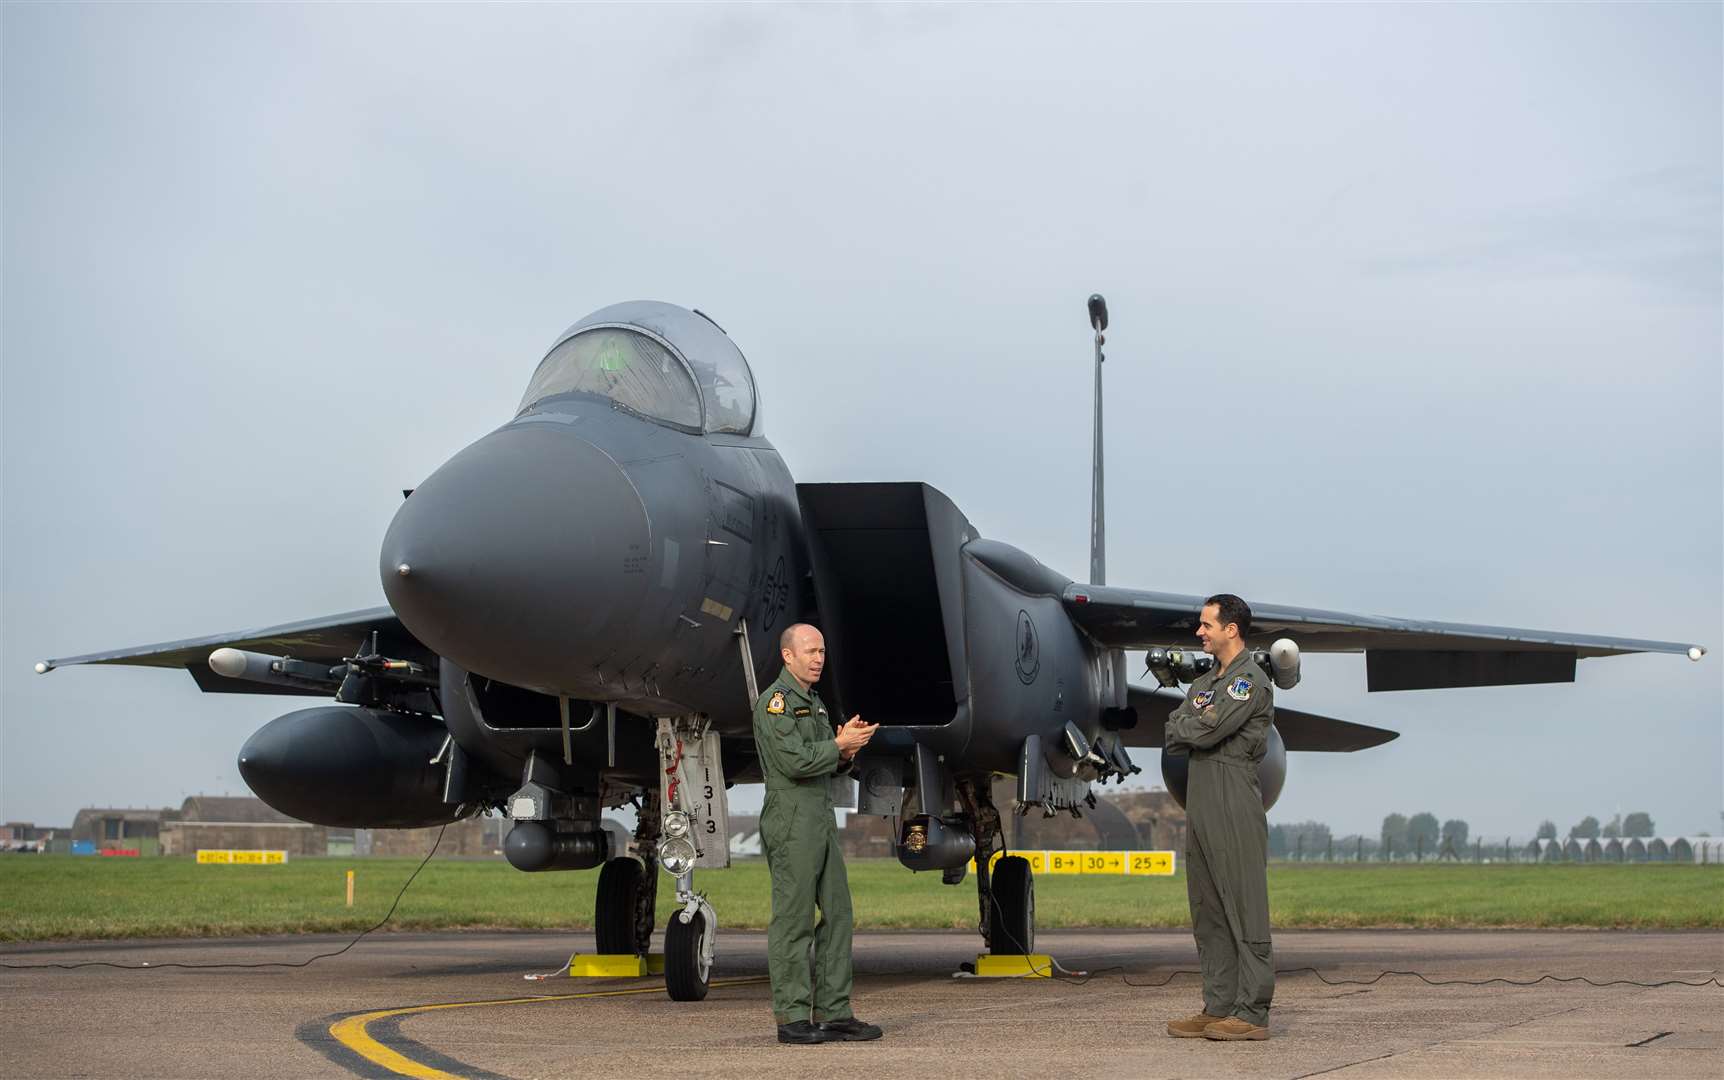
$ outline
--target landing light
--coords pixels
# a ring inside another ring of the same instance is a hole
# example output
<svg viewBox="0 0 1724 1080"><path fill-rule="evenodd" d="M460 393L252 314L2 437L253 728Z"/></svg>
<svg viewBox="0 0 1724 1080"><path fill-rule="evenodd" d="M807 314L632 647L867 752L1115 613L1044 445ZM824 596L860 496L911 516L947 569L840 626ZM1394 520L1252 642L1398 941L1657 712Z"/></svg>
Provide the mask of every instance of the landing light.
<svg viewBox="0 0 1724 1080"><path fill-rule="evenodd" d="M48 664L44 661L42 662L37 662L34 666L35 672L39 674L46 674L50 669Z"/></svg>
<svg viewBox="0 0 1724 1080"><path fill-rule="evenodd" d="M683 811L674 811L666 815L662 827L662 832L666 837L679 838L687 836L691 827L689 816Z"/></svg>
<svg viewBox="0 0 1724 1080"><path fill-rule="evenodd" d="M681 877L692 871L698 853L689 839L685 836L663 838L658 847L658 855L660 864L665 871L675 877Z"/></svg>
<svg viewBox="0 0 1724 1080"><path fill-rule="evenodd" d="M1706 651L1703 647L1697 646L1688 648L1687 655L1691 661L1698 661L1705 655ZM38 670L41 670L41 665L38 665Z"/></svg>

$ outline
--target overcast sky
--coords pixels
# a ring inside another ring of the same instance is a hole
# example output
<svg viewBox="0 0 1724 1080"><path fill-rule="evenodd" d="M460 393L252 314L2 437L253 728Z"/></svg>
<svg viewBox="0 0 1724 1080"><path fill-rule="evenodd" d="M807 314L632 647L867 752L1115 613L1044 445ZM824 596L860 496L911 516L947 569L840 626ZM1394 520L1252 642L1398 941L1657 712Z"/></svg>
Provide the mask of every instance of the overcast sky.
<svg viewBox="0 0 1724 1080"><path fill-rule="evenodd" d="M587 312L625 298L697 305L724 325L755 365L769 434L799 481L928 480L981 529L1080 579L1087 568L1091 291L1108 296L1109 570L1115 584L1374 613L1702 642L1715 651L1698 665L1670 655L1583 661L1575 685L1366 695L1360 657L1316 657L1283 703L1404 732L1392 745L1353 755L1295 755L1274 821L1310 818L1373 834L1388 811L1465 818L1488 836L1644 808L1665 834L1719 829L1724 793L1721 369L1724 365L1724 86L1719 5L1036 7L4 5L4 438L1 816L66 825L81 805L175 805L185 794L244 790L233 761L244 738L291 701L201 694L184 673L112 667L31 674L34 660L248 627L379 604L377 548L401 493L508 415L553 336ZM1242 469L1263 478L1250 506L1221 506L1206 491L1216 473Z"/></svg>

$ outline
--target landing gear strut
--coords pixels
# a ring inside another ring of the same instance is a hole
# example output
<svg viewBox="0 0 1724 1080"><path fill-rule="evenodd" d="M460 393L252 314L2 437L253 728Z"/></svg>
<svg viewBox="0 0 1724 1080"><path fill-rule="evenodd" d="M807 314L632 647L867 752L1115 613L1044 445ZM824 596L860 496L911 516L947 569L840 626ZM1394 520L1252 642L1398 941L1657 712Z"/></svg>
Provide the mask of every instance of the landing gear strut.
<svg viewBox="0 0 1724 1080"><path fill-rule="evenodd" d="M693 874L697 865L722 867L728 865L728 822L719 736L705 716L659 719L657 742L662 772L658 854L664 870L675 877L678 908L670 917L665 934L665 971L667 992L674 1001L702 1000L708 992L718 923L715 912L704 896L693 891Z"/></svg>
<svg viewBox="0 0 1724 1080"><path fill-rule="evenodd" d="M1035 931L1034 902L1034 884L1028 861L1019 856L1003 855L996 862L992 856L1005 850L1001 819L986 781L959 780L955 787L970 822L975 842L980 931L989 951L997 955L1026 955L1033 952Z"/></svg>

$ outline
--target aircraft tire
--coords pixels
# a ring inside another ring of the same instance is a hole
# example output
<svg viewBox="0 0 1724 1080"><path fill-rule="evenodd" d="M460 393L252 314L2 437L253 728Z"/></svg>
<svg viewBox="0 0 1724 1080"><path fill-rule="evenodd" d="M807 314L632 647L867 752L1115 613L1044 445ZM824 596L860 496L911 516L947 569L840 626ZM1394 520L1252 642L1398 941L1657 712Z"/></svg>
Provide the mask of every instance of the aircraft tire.
<svg viewBox="0 0 1724 1080"><path fill-rule="evenodd" d="M609 859L603 864L596 887L595 920L596 951L601 954L629 955L637 953L638 948L635 924L638 896L646 876L645 868L638 859L626 856Z"/></svg>
<svg viewBox="0 0 1724 1080"><path fill-rule="evenodd" d="M701 945L706 923L704 914L696 913L690 921L684 923L680 910L668 921L665 937L665 970L666 988L670 998L677 1001L696 1001L704 999L709 989L710 969L701 962Z"/></svg>
<svg viewBox="0 0 1724 1080"><path fill-rule="evenodd" d="M990 884L994 902L992 915L990 951L995 954L1008 955L1028 954L1034 951L1035 917L1034 883L1028 860L1017 856L1006 856L999 859L993 867Z"/></svg>

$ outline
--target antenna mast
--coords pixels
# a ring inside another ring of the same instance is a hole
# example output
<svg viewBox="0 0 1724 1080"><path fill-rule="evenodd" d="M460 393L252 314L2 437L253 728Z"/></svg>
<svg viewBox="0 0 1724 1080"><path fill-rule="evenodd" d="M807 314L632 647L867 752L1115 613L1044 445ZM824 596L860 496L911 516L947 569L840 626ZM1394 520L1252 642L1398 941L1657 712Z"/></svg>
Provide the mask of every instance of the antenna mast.
<svg viewBox="0 0 1724 1080"><path fill-rule="evenodd" d="M1102 373L1104 334L1109 322L1105 299L1098 292L1088 299L1088 311L1094 334L1095 375L1094 398L1092 504L1090 584L1105 585L1105 529Z"/></svg>

